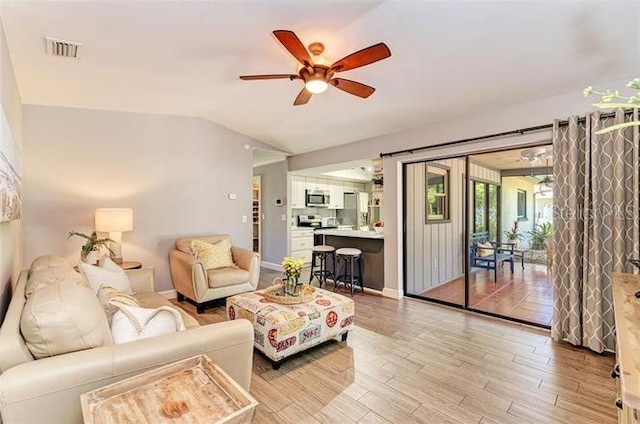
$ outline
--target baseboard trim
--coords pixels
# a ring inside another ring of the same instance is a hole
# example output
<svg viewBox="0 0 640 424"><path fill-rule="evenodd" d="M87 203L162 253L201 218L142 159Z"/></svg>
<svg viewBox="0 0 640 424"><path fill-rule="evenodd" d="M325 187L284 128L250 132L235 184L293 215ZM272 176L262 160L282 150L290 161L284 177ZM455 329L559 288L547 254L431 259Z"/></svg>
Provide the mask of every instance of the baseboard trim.
<svg viewBox="0 0 640 424"><path fill-rule="evenodd" d="M364 287L364 292L369 293L374 295L383 296L384 296L383 292L379 290L372 289L370 288Z"/></svg>
<svg viewBox="0 0 640 424"><path fill-rule="evenodd" d="M281 272L284 272L284 270L280 264L273 263L265 261L261 261L261 267Z"/></svg>
<svg viewBox="0 0 640 424"><path fill-rule="evenodd" d="M167 299L173 299L177 298L177 293L176 291L172 289L173 290L168 290L159 292L157 293Z"/></svg>
<svg viewBox="0 0 640 424"><path fill-rule="evenodd" d="M395 299L399 299L403 298L403 291L401 290L392 289L388 288L385 287L382 292L382 295L386 297L394 298Z"/></svg>

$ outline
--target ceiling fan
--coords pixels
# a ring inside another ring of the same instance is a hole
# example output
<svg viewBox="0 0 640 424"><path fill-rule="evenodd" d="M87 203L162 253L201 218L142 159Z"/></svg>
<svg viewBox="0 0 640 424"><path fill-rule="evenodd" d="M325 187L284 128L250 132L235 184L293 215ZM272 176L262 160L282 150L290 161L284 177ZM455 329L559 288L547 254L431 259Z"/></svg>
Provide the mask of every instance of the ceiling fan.
<svg viewBox="0 0 640 424"><path fill-rule="evenodd" d="M385 59L391 56L389 48L383 43L379 43L353 53L331 64L327 64L325 59L321 55L324 50L324 44L317 42L310 44L308 52L294 32L286 30L277 30L272 32L278 40L294 57L302 66L297 74L246 75L238 77L243 80L260 80L277 79L302 80L305 85L294 101L294 105L302 105L308 103L313 94L318 94L323 92L331 85L339 89L362 98L367 98L376 90L372 87L352 80L340 78L334 78L335 73L347 71Z"/></svg>
<svg viewBox="0 0 640 424"><path fill-rule="evenodd" d="M552 177L548 174L546 174L544 178L540 180L539 184L549 189L553 188L554 181ZM548 160L547 158L546 162L546 166L547 168L549 167Z"/></svg>

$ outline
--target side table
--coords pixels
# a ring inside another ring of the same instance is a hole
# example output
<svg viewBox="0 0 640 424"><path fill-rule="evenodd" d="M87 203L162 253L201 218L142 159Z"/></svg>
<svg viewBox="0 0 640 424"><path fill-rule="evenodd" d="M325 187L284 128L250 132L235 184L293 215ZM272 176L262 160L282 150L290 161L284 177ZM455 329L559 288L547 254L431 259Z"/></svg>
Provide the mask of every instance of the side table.
<svg viewBox="0 0 640 424"><path fill-rule="evenodd" d="M527 251L528 250L518 249L514 249L514 259L520 259L522 269L524 270L525 268L524 263L525 255Z"/></svg>
<svg viewBox="0 0 640 424"><path fill-rule="evenodd" d="M142 264L141 262L133 261L124 261L120 264L119 264L122 269L127 270L136 269L140 269L142 268Z"/></svg>

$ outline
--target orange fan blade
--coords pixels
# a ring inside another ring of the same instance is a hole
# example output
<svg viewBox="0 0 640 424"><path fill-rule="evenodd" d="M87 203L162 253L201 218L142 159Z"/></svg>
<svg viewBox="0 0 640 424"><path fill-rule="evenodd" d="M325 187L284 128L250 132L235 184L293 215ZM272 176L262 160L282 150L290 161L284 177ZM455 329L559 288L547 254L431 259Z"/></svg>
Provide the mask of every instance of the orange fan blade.
<svg viewBox="0 0 640 424"><path fill-rule="evenodd" d="M301 63L306 67L308 66L312 66L313 62L308 52L305 47L295 33L291 31L283 30L277 30L272 32L283 46Z"/></svg>
<svg viewBox="0 0 640 424"><path fill-rule="evenodd" d="M312 96L312 93L310 92L305 88L304 87L296 98L294 102L295 106L299 105L303 105L308 103Z"/></svg>
<svg viewBox="0 0 640 424"><path fill-rule="evenodd" d="M250 75L240 76L239 78L243 80L259 80L280 79L291 79L289 80L299 79L300 77L299 75L291 74L268 74L266 75Z"/></svg>
<svg viewBox="0 0 640 424"><path fill-rule="evenodd" d="M387 58L391 56L391 53L388 47L384 43L380 43L356 52L334 63L330 68L336 72L342 72L364 66Z"/></svg>
<svg viewBox="0 0 640 424"><path fill-rule="evenodd" d="M362 98L366 98L375 92L375 88L366 85L361 83L350 80L339 78L334 78L329 81L330 84L337 88L346 92Z"/></svg>

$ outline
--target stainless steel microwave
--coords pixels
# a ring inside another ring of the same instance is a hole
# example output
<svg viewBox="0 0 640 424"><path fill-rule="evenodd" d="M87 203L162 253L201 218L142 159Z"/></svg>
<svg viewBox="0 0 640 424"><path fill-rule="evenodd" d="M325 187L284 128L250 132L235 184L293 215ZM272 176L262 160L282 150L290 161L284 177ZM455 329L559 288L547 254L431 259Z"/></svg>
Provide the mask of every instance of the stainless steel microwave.
<svg viewBox="0 0 640 424"><path fill-rule="evenodd" d="M329 192L322 190L306 190L306 207L323 208L327 208L329 205Z"/></svg>

